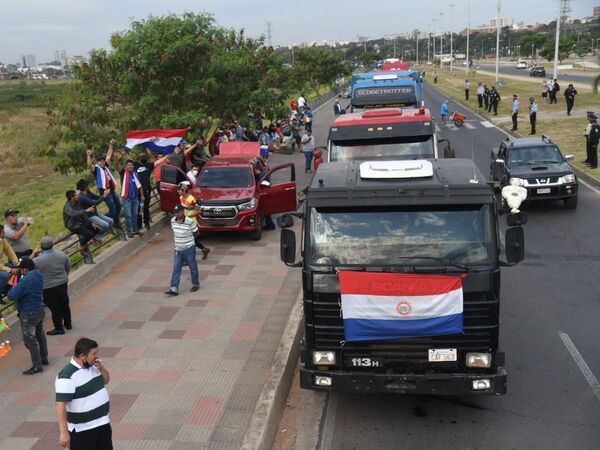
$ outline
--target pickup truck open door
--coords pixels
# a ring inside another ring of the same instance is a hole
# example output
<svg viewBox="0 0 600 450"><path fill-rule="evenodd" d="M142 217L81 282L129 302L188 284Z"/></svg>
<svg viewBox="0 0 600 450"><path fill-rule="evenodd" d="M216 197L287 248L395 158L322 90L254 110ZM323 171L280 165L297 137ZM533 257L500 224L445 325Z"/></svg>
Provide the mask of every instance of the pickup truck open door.
<svg viewBox="0 0 600 450"><path fill-rule="evenodd" d="M295 168L294 163L287 163L270 168L258 181L257 186L259 201L259 206L262 214L267 215L295 211L297 208L297 196L296 191Z"/></svg>
<svg viewBox="0 0 600 450"><path fill-rule="evenodd" d="M183 181L189 181L193 188L195 186L182 170L175 166L167 164L163 164L161 167L161 180L159 184L159 190L161 210L168 213L172 212L175 205L180 203L179 196L177 189L178 184Z"/></svg>

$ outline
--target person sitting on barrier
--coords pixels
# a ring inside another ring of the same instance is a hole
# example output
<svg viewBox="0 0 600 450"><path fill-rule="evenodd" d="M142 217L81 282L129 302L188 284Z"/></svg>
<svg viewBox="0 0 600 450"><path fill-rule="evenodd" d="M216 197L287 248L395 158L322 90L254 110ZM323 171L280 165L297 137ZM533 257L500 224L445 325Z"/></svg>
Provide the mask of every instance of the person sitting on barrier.
<svg viewBox="0 0 600 450"><path fill-rule="evenodd" d="M18 258L31 255L32 250L25 234L32 222L30 218L22 217L18 217L19 210L9 209L5 211L4 215L6 222L3 228L4 228L5 238L13 249Z"/></svg>
<svg viewBox="0 0 600 450"><path fill-rule="evenodd" d="M93 162L93 149L86 149L87 163L88 169L93 173L96 179L99 194L103 196L105 191L109 192L105 200L109 210L108 215L113 219L115 227L121 228L120 221L121 202L116 192L116 187L117 183L110 166L114 151L115 140L111 138L106 155L97 157L96 165Z"/></svg>
<svg viewBox="0 0 600 450"><path fill-rule="evenodd" d="M88 244L91 240L94 244L102 243L96 237L98 233L97 226L91 223L88 217L88 213L92 213L96 210L93 206L84 210L78 207L78 196L75 190L68 190L65 194L67 199L63 209L63 222L65 227L70 231L78 236L79 240L79 250L84 255L89 254Z"/></svg>
<svg viewBox="0 0 600 450"><path fill-rule="evenodd" d="M0 296L6 294L9 280L12 275L17 273L17 270L13 268L18 264L19 260L11 246L5 238L4 229L0 226ZM14 267L12 268L5 264L5 257Z"/></svg>
<svg viewBox="0 0 600 450"><path fill-rule="evenodd" d="M97 225L99 229L99 237L101 238L108 234L115 223L112 218L98 212L97 207L100 203L104 202L109 194L107 189L101 197L90 190L89 183L86 179L81 179L77 182L76 187L79 192L78 197L78 204L81 209L86 210L89 208L94 208L94 213L88 213L88 217L91 223Z"/></svg>

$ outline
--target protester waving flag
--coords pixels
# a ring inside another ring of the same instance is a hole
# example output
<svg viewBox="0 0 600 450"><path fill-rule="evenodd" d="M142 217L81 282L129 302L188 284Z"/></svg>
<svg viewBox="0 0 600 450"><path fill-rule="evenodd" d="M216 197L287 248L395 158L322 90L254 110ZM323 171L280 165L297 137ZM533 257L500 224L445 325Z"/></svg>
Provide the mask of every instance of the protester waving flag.
<svg viewBox="0 0 600 450"><path fill-rule="evenodd" d="M346 341L386 340L412 337L454 334L463 332L463 296L461 276L446 276L340 271L339 275L344 329Z"/></svg>
<svg viewBox="0 0 600 450"><path fill-rule="evenodd" d="M131 149L138 145L144 147L155 153L169 154L173 152L175 148L190 130L186 129L155 130L129 131L127 137L126 148Z"/></svg>

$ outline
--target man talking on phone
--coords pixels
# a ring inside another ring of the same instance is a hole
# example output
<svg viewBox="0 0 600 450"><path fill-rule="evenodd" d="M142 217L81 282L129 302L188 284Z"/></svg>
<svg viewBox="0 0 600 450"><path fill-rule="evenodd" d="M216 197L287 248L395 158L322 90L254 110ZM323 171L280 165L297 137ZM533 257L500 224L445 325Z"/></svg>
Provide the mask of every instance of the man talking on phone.
<svg viewBox="0 0 600 450"><path fill-rule="evenodd" d="M55 382L56 396L56 407L59 429L59 446L73 450L113 450L112 433L109 416L109 396L106 387L110 379L109 373L98 357L98 342L82 336L77 342L74 349L74 355L69 362L58 375Z"/></svg>

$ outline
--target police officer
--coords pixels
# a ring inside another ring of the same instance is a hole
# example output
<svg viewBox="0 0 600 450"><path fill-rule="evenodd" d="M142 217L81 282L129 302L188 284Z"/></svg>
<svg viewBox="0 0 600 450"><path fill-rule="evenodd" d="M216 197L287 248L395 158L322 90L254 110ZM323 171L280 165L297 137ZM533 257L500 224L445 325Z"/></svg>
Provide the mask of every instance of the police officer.
<svg viewBox="0 0 600 450"><path fill-rule="evenodd" d="M598 144L600 141L600 126L597 122L597 118L594 114L590 116L591 123L591 127L590 132L588 136L589 156L589 164L588 164L591 169L596 169L598 166L597 156Z"/></svg>
<svg viewBox="0 0 600 450"><path fill-rule="evenodd" d="M530 134L535 136L536 132L536 122L538 107L538 105L533 96L529 98L530 103L529 108L529 115L531 127L531 131Z"/></svg>
<svg viewBox="0 0 600 450"><path fill-rule="evenodd" d="M520 108L520 103L517 95L515 94L513 95L512 114L512 131L517 131L518 129L518 116Z"/></svg>
<svg viewBox="0 0 600 450"><path fill-rule="evenodd" d="M483 93L484 106L486 111L489 112L491 111L490 102L491 90L486 86L488 85L484 85L484 95Z"/></svg>
<svg viewBox="0 0 600 450"><path fill-rule="evenodd" d="M583 162L587 165L591 164L590 163L590 140L589 138L593 123L591 117L595 116L594 112L592 111L587 111L587 116L588 124L586 127L584 134L586 141L586 158Z"/></svg>
<svg viewBox="0 0 600 450"><path fill-rule="evenodd" d="M498 105L501 99L500 95L496 89L495 86L492 86L490 96L490 112L492 108L494 111L494 115L497 116Z"/></svg>

